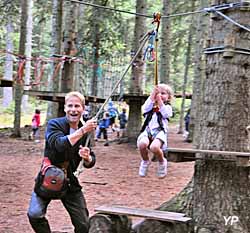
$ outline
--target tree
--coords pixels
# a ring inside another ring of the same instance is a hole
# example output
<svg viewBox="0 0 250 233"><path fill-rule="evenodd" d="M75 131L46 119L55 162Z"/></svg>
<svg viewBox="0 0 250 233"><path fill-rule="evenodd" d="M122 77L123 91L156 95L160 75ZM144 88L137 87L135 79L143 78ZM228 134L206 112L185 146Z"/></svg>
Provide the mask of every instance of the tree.
<svg viewBox="0 0 250 233"><path fill-rule="evenodd" d="M137 137L140 130L141 122L141 100L137 98L129 99L129 117L127 129L129 141L135 141ZM136 58L132 67L132 78L130 84L129 93L136 96L143 94L143 79L145 79L145 65L143 59L143 51L141 51ZM145 19L142 17L136 16L135 23L134 35L133 50L137 51L140 46L139 42L142 37L145 33ZM136 12L138 13L145 14L146 8L146 0L137 0L136 5Z"/></svg>
<svg viewBox="0 0 250 233"><path fill-rule="evenodd" d="M192 97L190 117L191 118L189 126L189 133L187 141L193 141L194 144L198 145L200 136L199 135L199 124L195 124L196 121L198 121L200 113L201 113L200 109L202 105L201 103L203 91L203 81L205 78L205 60L203 52L202 53L205 42L205 38L207 37L208 25L208 15L202 14L198 15L196 24L197 26L196 31L194 63L196 64L194 68L194 75L192 89L193 89L192 93ZM200 8L203 9L209 5L209 0L200 0Z"/></svg>
<svg viewBox="0 0 250 233"><path fill-rule="evenodd" d="M23 91L23 71L25 48L26 35L27 27L27 9L28 5L26 0L21 0L21 18L20 31L19 50L18 55L19 53L19 69L15 85L15 108L14 127L12 135L12 136L16 137L20 137L21 135L20 129L21 119L21 103Z"/></svg>
<svg viewBox="0 0 250 233"><path fill-rule="evenodd" d="M25 73L24 84L25 84L24 88L28 90L27 86L30 85L31 69L31 65L32 47L32 38L33 20L32 10L33 6L33 0L27 0L27 27L26 25L27 31L26 37L25 52L26 59L25 66ZM24 111L27 110L28 104L28 95L23 95L22 98L22 108Z"/></svg>
<svg viewBox="0 0 250 233"><path fill-rule="evenodd" d="M200 137L198 148L201 149L227 151L248 151L247 147L249 143L245 131L246 127L249 123L250 95L250 56L243 53L244 45L249 43L249 32L234 25L217 14L212 14L208 47L222 46L220 50L206 55L206 75L204 81L204 94L202 98L199 118L196 123L200 122L197 133ZM171 201L162 205L161 209L179 212L185 212L192 218L195 227L185 228L179 224L175 225L162 224L155 221L145 221L138 227L136 232L154 233L159 232L172 232L181 233L185 232L206 233L223 233L228 232L237 233L235 232L247 233L250 231L249 212L250 201L249 197L250 193L249 188L250 181L249 172L249 167L236 166L236 157L220 155L216 156L209 154L199 154L199 159L195 164L195 170L193 180L186 188ZM224 10L223 13L232 18L236 18L239 23L243 25L248 25L249 11L243 11L238 8L228 10ZM214 1L214 4L220 4L227 3L226 1ZM228 222L234 215L237 222Z"/></svg>
<svg viewBox="0 0 250 233"><path fill-rule="evenodd" d="M6 54L5 63L4 75L4 79L11 80L13 80L12 75L13 77L13 56L9 53L13 52L13 42L12 38L13 28L12 16L9 16L7 20L8 20L7 24L6 25L6 51L11 52ZM13 99L13 88L11 87L4 87L3 90L3 107L8 107L12 101Z"/></svg>
<svg viewBox="0 0 250 233"><path fill-rule="evenodd" d="M52 5L52 28L51 49L51 54L61 54L61 43L58 43L58 41L62 41L62 16L63 2L60 0L53 0ZM51 62L51 71L48 77L48 81L50 89L50 91L58 92L59 90L59 74L55 72L56 70L57 63L53 62L52 64ZM46 120L47 121L52 118L56 117L58 114L58 103L54 102L49 102L48 104Z"/></svg>
<svg viewBox="0 0 250 233"><path fill-rule="evenodd" d="M223 46L226 51L230 46L234 52L214 53L207 54L206 59L206 76L204 82L204 91L200 119L200 139L199 148L202 149L234 151L247 151L248 140L245 131L246 127L249 123L250 95L250 56L243 53L236 53L233 49L244 49L246 44L250 43L249 32L236 26L217 14L212 15L211 22L208 47L212 48L219 45ZM209 161L203 160L196 162L194 181L194 195L196 199L194 203L194 217L195 221L198 226L198 233L206 231L209 232L237 232L246 233L250 231L249 212L250 201L249 196L249 187L250 181L249 172L249 168L236 166L235 162L228 161L227 159L233 159L223 156L219 156L224 161L219 161L213 160ZM249 11L243 11L238 8L223 11L223 13L244 25L248 25ZM238 216L239 220L236 224L225 224L225 217ZM222 4L227 3L227 1L214 1L214 4ZM216 159L210 155L204 156Z"/></svg>
<svg viewBox="0 0 250 233"><path fill-rule="evenodd" d="M68 57L72 56L76 56L75 55L77 51L76 47L77 33L77 26L76 22L77 12L77 3L69 2L71 1L65 1L64 4L65 17L64 18L64 25L63 46L63 51L67 58L64 63L62 72L61 87L61 92L66 93L70 91L74 90L75 86L74 85L74 62Z"/></svg>
<svg viewBox="0 0 250 233"><path fill-rule="evenodd" d="M170 19L165 17L161 19L161 46L160 65L160 82L163 83L170 83L170 51L171 45L170 47L170 42L171 34L170 36L171 30ZM163 0L163 15L165 16L169 15L170 11L171 4L170 0Z"/></svg>
<svg viewBox="0 0 250 233"><path fill-rule="evenodd" d="M180 113L179 126L178 133L182 134L183 132L184 113L185 111L185 102L186 96L185 98L187 86L188 81L189 71L191 61L192 53L191 49L192 49L193 40L194 26L193 22L194 20L194 16L191 17L191 22L189 27L189 31L187 41L186 53L185 56L186 56L185 61L184 73L182 89L182 96L181 109ZM191 3L191 10L194 11L196 1L194 0Z"/></svg>

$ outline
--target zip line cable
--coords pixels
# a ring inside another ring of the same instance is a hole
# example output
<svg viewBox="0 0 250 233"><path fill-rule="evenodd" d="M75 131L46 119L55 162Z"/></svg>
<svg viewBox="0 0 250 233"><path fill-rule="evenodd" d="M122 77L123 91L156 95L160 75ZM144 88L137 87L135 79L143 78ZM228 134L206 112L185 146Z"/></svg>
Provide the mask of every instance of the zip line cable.
<svg viewBox="0 0 250 233"><path fill-rule="evenodd" d="M144 14L132 12L123 10L121 10L109 7L99 5L85 2L81 1L73 0L67 0L73 2L73 3L77 3L90 6L103 9L114 11L124 13L136 15L149 18L151 18L153 17L145 14Z"/></svg>
<svg viewBox="0 0 250 233"><path fill-rule="evenodd" d="M163 18L171 18L181 16L186 16L191 14L204 13L216 13L220 15L230 22L241 28L246 30L249 32L250 32L250 28L248 28L238 23L229 17L220 12L220 10L223 10L233 8L239 8L237 7L245 8L249 8L250 6L250 2L248 1L242 1L235 3L231 3L214 6L210 7L204 8L200 10L190 12L178 13L169 15L161 16ZM152 18L153 17L148 15L122 10L113 8L99 5L85 2L83 1L71 0L67 0L74 3L77 3L103 9L110 10L118 12L130 14L144 17L148 18Z"/></svg>
<svg viewBox="0 0 250 233"><path fill-rule="evenodd" d="M108 102L109 100L112 96L120 83L123 79L127 73L129 69L134 62L137 57L144 46L151 33L152 32L148 32L140 39L141 44L136 53L132 59L129 64L124 71L121 77L116 83L111 91L110 95L107 97L105 101L100 108L96 114L94 118L95 119L97 119L99 115L100 115L103 110L105 106ZM82 159L79 164L76 171L75 170L74 174L77 178L83 171L83 166L84 160ZM88 136L86 140L85 146L88 145L91 136L89 133Z"/></svg>
<svg viewBox="0 0 250 233"><path fill-rule="evenodd" d="M249 32L250 32L250 28L245 27L245 26L238 23L229 17L219 11L215 10L217 11L214 12L218 14L230 22L239 27Z"/></svg>
<svg viewBox="0 0 250 233"><path fill-rule="evenodd" d="M221 5L204 8L196 11L194 11L179 13L168 15L163 15L160 17L165 18L170 18L182 16L186 16L192 14L205 13L209 13L214 12L218 10L228 9L229 8L238 7L249 8L249 5L243 5L246 4L250 4L250 2L248 1L239 1L241 2L224 4ZM152 18L152 16L150 15L143 14L129 11L117 9L110 7L103 6L82 1L72 0L66 0L68 1L94 7L114 11L140 16L148 18Z"/></svg>

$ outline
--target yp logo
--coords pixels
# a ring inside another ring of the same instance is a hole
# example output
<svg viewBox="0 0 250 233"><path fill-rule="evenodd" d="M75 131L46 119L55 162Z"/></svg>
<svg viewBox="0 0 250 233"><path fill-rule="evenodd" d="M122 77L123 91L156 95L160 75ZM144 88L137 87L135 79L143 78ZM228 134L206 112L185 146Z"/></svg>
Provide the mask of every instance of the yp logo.
<svg viewBox="0 0 250 233"><path fill-rule="evenodd" d="M236 224L239 220L238 216L227 216L229 217L224 216L223 217L225 221L225 225L231 225Z"/></svg>

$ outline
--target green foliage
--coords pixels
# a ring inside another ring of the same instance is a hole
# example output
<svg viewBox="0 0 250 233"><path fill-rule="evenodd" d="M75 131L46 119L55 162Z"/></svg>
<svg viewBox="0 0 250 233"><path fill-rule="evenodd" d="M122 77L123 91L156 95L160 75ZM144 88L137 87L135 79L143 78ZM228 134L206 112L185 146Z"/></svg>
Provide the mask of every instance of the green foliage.
<svg viewBox="0 0 250 233"><path fill-rule="evenodd" d="M45 121L47 108L47 102L38 100L33 97L30 97L29 100L28 108L24 111L22 111L21 116L21 126L30 125L32 117L36 108L41 110L41 119L42 125ZM14 100L7 108L3 108L1 102L2 102L0 98L0 115L1 113L0 122L0 128L9 127L13 127L14 117L15 111L14 104Z"/></svg>
<svg viewBox="0 0 250 233"><path fill-rule="evenodd" d="M181 104L182 100L181 98L175 98L174 102L172 103L174 114L174 118L171 119L171 121L176 122L178 122L180 117L181 108ZM191 100L190 99L186 99L185 102L185 111L186 111L190 108L191 104Z"/></svg>

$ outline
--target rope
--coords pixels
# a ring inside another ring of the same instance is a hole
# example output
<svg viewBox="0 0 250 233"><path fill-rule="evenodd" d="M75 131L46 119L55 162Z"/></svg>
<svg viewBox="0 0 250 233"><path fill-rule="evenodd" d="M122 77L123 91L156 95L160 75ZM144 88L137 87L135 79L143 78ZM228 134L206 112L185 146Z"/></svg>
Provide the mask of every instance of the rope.
<svg viewBox="0 0 250 233"><path fill-rule="evenodd" d="M240 1L240 2L225 4L218 5L210 7L204 8L203 9L189 12L179 13L169 15L161 16L163 18L170 18L182 16L187 16L192 14L203 13L209 13L214 12L220 15L232 23L238 26L243 29L247 30L249 33L250 29L236 22L229 17L220 12L220 10L223 10L231 8L238 8L240 7L249 8L249 6L250 2L248 1ZM149 15L142 14L128 11L117 9L109 7L101 6L102 5L93 4L81 1L73 0L66 0L72 2L90 6L118 12L130 14L148 18L151 18L151 16Z"/></svg>
<svg viewBox="0 0 250 233"><path fill-rule="evenodd" d="M249 32L250 32L250 28L248 28L238 23L229 17L225 15L219 11L216 10L215 12L220 15L227 20L237 26Z"/></svg>
<svg viewBox="0 0 250 233"><path fill-rule="evenodd" d="M96 114L94 118L95 119L99 118L98 117L101 113L111 97L117 88L120 83L123 79L127 73L129 69L134 62L137 57L138 56L140 52L143 48L148 38L151 33L150 31L150 33L146 33L141 39L140 42L141 44L139 48L132 59L129 64L124 71L121 77L116 83L111 91L110 95L107 97L105 101L100 108ZM74 174L77 178L83 171L83 166L84 160L81 160L76 171L75 170ZM89 133L88 136L86 140L85 146L89 144L89 141L91 136Z"/></svg>
<svg viewBox="0 0 250 233"><path fill-rule="evenodd" d="M144 17L151 18L152 16L147 15L139 13L130 12L130 11L121 10L109 7L99 5L85 2L81 1L71 0L67 0L74 3L77 3L90 6L99 8L113 11L124 13L131 14Z"/></svg>
<svg viewBox="0 0 250 233"><path fill-rule="evenodd" d="M158 11L158 13L154 13L154 19L152 23L156 23L155 38L155 67L154 80L154 84L157 85L158 85L158 31L160 24L161 15Z"/></svg>

